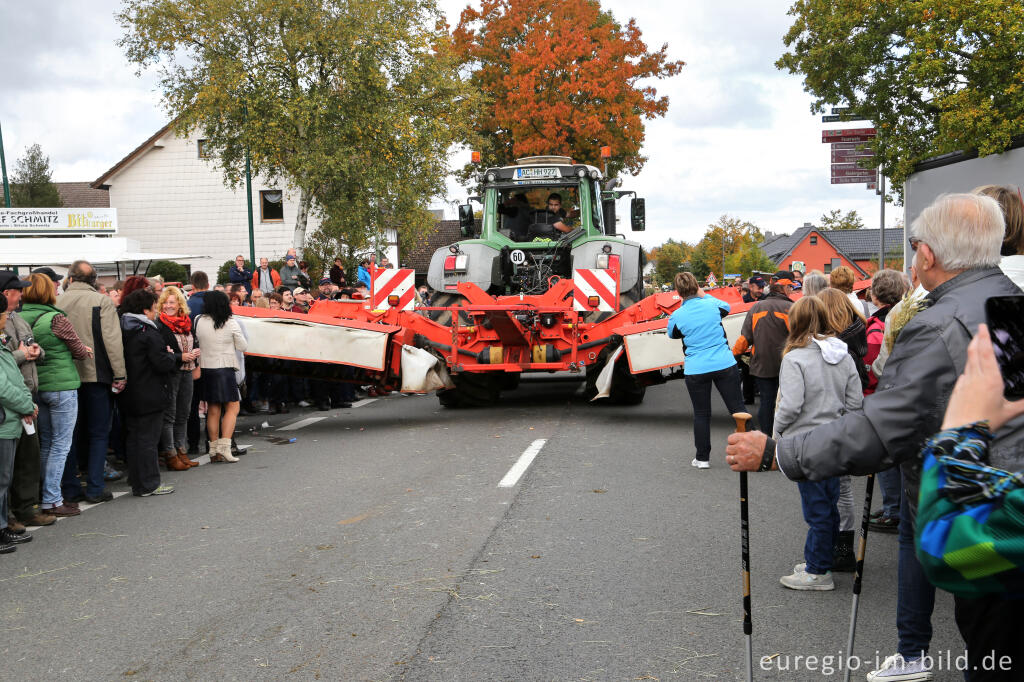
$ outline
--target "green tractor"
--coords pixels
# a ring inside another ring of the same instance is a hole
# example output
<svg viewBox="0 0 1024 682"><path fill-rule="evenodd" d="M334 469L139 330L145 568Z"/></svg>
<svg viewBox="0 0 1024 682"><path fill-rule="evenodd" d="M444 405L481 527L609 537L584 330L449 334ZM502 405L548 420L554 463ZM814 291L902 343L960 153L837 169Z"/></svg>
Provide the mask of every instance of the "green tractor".
<svg viewBox="0 0 1024 682"><path fill-rule="evenodd" d="M640 244L616 234L615 201L631 194L631 226L634 231L645 230L644 201L631 192L617 190L620 180L603 178L600 170L592 166L573 163L569 157L543 156L518 159L515 165L488 169L483 173L482 196L470 198L482 204L482 220L476 221L472 204L459 205L459 217L463 240L437 250L432 257L426 281L437 292L432 305L442 307L457 306L462 299L456 291L459 282L471 282L494 296L519 294L534 295L545 293L558 279L572 278L574 269L608 268L610 263L618 262L619 276L620 310L639 301L643 296L643 268L646 261ZM434 311L434 318L445 325L451 321L449 310ZM610 313L592 313L594 322Z"/></svg>

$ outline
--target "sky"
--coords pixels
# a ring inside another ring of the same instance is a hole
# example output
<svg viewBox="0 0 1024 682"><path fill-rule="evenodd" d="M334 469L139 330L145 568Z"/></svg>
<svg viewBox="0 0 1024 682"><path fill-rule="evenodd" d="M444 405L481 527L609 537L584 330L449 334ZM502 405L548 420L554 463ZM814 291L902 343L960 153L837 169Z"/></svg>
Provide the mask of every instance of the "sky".
<svg viewBox="0 0 1024 682"><path fill-rule="evenodd" d="M836 128L810 113L811 97L803 91L801 77L777 70L773 64L785 50L782 39L791 22L786 13L791 2L776 0L601 0L621 23L635 17L647 45L654 49L667 42L669 58L687 62L679 75L652 84L671 101L666 117L647 121L644 154L650 159L637 177L624 176L623 188L635 190L646 199L647 232L629 234L649 248L670 239L695 243L722 214L752 222L763 230L786 234L834 209L859 212L868 228L879 226L879 198L862 185L830 185L828 145L820 143L822 128ZM116 43L123 32L114 17L121 4L118 0L0 1L0 121L9 174L27 146L37 142L50 158L55 181L93 181L166 123L154 71L137 74ZM468 192L451 181L448 199L434 202L454 218L454 207ZM439 0L439 6L454 27L467 0ZM902 217L902 207L886 207L887 228ZM469 151L454 152L450 166L457 169L467 162Z"/></svg>

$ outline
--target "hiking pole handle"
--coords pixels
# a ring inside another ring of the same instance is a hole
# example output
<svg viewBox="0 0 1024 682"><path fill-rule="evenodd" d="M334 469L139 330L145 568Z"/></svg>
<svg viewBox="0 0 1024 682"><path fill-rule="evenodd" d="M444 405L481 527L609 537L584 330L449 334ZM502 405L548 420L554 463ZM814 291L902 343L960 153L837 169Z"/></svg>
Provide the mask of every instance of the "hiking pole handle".
<svg viewBox="0 0 1024 682"><path fill-rule="evenodd" d="M748 491L748 481L747 472L740 472L740 504L741 526L741 549L743 604L744 615L743 622L743 630L745 637L746 659L746 682L753 682L752 628L750 573ZM747 424L752 417L748 412L738 412L731 415L735 421L737 434L746 432Z"/></svg>

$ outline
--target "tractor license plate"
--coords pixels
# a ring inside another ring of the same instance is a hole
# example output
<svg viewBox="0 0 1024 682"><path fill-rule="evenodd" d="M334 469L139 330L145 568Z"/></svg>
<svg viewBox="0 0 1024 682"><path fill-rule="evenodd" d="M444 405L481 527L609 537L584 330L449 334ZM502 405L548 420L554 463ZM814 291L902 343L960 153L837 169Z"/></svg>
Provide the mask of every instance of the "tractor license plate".
<svg viewBox="0 0 1024 682"><path fill-rule="evenodd" d="M540 168L517 168L515 171L515 179L535 179L560 178L560 174L559 169L555 168L542 167Z"/></svg>

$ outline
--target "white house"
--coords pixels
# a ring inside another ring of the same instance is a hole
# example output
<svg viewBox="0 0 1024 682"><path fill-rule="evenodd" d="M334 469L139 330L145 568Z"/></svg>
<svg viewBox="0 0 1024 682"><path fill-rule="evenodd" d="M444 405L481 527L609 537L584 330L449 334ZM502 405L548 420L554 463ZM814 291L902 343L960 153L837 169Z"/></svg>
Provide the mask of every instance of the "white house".
<svg viewBox="0 0 1024 682"><path fill-rule="evenodd" d="M188 254L196 256L181 262L213 275L221 264L239 254L249 257L248 218L244 185L235 190L227 187L217 162L204 153L203 141L197 131L185 137L168 124L90 184L94 188L109 189L109 206L118 210L119 236L137 240L145 251ZM291 246L297 211L299 192L283 182L272 183L254 175L252 182L255 257L281 258ZM399 262L394 236L389 234L387 253L392 262ZM306 234L311 235L318 227L316 216L310 214Z"/></svg>

